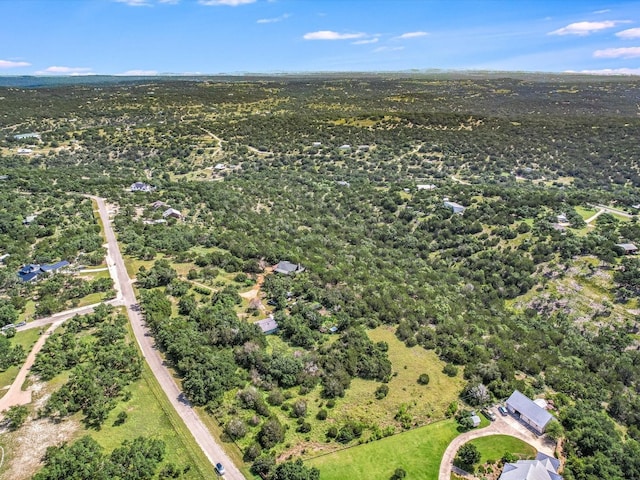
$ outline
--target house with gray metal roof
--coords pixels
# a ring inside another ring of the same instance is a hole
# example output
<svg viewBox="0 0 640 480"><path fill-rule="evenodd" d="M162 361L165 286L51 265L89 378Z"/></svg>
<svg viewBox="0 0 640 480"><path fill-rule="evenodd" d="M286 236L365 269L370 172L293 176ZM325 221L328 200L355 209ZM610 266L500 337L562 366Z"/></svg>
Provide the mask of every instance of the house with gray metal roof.
<svg viewBox="0 0 640 480"><path fill-rule="evenodd" d="M560 466L559 460L542 453L538 453L535 460L521 460L515 463L506 463L499 480L562 480L562 476L557 473Z"/></svg>
<svg viewBox="0 0 640 480"><path fill-rule="evenodd" d="M633 254L637 253L638 249L638 248L635 244L629 243L621 243L615 245L623 250L624 250L625 254Z"/></svg>
<svg viewBox="0 0 640 480"><path fill-rule="evenodd" d="M445 200L444 202L444 206L450 209L456 214L460 214L464 213L466 207L463 206L455 202L450 202L452 201Z"/></svg>
<svg viewBox="0 0 640 480"><path fill-rule="evenodd" d="M278 329L278 325L274 317L270 315L270 316L263 320L256 322L256 323L260 328L265 335L276 333Z"/></svg>
<svg viewBox="0 0 640 480"><path fill-rule="evenodd" d="M516 389L506 402L507 410L522 422L530 427L539 435L543 434L548 423L554 419L553 415L520 392Z"/></svg>
<svg viewBox="0 0 640 480"><path fill-rule="evenodd" d="M301 265L292 263L288 261L281 261L276 265L274 267L274 272L286 275L289 275L293 273L301 273L306 269Z"/></svg>

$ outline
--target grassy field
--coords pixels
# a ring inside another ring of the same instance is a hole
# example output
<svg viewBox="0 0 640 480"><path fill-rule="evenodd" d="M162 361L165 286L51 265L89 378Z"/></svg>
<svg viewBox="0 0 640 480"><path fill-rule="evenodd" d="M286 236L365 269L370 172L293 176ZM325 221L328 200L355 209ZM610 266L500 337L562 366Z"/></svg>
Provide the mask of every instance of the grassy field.
<svg viewBox="0 0 640 480"><path fill-rule="evenodd" d="M389 392L386 398L379 400L375 399L375 391L381 383L354 378L344 397L335 399L335 408L328 408L328 418L323 421L316 419L316 415L321 408L327 408L319 386L301 395L299 388L288 389L284 392L288 397L287 403L292 404L298 400L304 400L307 404L308 413L306 419L312 430L306 433L297 432L296 420L286 411L275 406L270 409L272 414L288 427L284 443L275 447L278 458L305 458L344 447L339 442L327 442L326 432L332 425L337 427L350 422L359 423L365 427L362 438L352 443L365 442L378 432L389 429L393 432L402 432L402 425L394 418L401 408L405 408L412 426L424 425L443 418L447 406L456 399L463 385L462 376L451 378L442 373L444 363L438 359L434 352L419 347L409 348L397 339L392 328L380 327L367 332L373 342L384 341L389 345L388 354L394 374L388 384ZM236 415L246 419L253 413L237 407L235 398L237 390L225 393L224 406L218 416L223 424ZM269 352L289 352L293 349L276 336L268 336ZM250 427L250 433L238 442L242 449L252 442L259 427ZM430 385L424 386L416 382L421 373L427 373L430 377Z"/></svg>
<svg viewBox="0 0 640 480"><path fill-rule="evenodd" d="M172 463L182 468L189 464L194 465L182 479L199 480L213 476L212 467L187 429L172 407L145 363L142 378L131 386L132 398L127 402L120 402L110 414L102 429L98 431L91 431L90 435L109 452L126 439L132 439L138 436L147 436L165 441L166 446L164 463ZM124 410L128 416L126 422L118 427L113 425L118 414Z"/></svg>
<svg viewBox="0 0 640 480"><path fill-rule="evenodd" d="M517 438L506 435L493 435L472 440L470 443L476 446L481 454L480 464L493 463L500 460L505 453L510 453L522 459L530 459L535 458L536 452L535 448Z"/></svg>
<svg viewBox="0 0 640 480"><path fill-rule="evenodd" d="M389 480L396 468L403 468L407 473L407 478L412 479L437 480L440 461L444 452L449 444L458 434L455 419L435 423L374 442L308 460L307 465L317 467L320 471L320 477L324 480L362 479L375 480Z"/></svg>

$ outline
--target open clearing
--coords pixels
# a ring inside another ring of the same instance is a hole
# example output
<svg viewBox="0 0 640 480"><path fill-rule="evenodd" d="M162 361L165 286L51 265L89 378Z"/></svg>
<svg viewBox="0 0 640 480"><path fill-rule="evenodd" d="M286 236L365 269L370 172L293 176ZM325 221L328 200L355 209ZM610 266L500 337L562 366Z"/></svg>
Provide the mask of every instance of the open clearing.
<svg viewBox="0 0 640 480"><path fill-rule="evenodd" d="M453 438L458 434L455 420L449 419L374 442L344 450L331 454L312 459L306 464L319 468L321 480L365 479L372 480L388 480L393 474L396 468L402 468L406 470L408 479L423 479L428 480L437 479L440 461L446 448Z"/></svg>

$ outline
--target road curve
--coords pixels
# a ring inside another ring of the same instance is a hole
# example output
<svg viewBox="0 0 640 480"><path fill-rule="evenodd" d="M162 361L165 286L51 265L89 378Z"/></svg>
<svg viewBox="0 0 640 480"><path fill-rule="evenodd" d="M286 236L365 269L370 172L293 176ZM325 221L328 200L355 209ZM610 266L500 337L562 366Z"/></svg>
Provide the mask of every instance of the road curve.
<svg viewBox="0 0 640 480"><path fill-rule="evenodd" d="M232 480L245 480L244 476L223 449L216 441L179 388L170 372L165 366L151 334L146 327L129 277L112 226L104 199L96 196L87 196L96 201L103 224L108 247L107 256L107 265L114 281L118 300L123 300L135 336L145 359L158 382L179 415L212 465L218 462L222 463L226 470L225 478Z"/></svg>
<svg viewBox="0 0 640 480"><path fill-rule="evenodd" d="M543 437L539 437L529 431L523 426L517 423L517 420L511 417L506 417L498 416L495 421L485 428L471 430L458 436L450 443L445 452L441 461L439 472L438 480L450 480L453 464L453 460L459 448L464 444L474 439L494 435L507 435L515 437L527 443L540 452L553 456L554 452L553 446Z"/></svg>

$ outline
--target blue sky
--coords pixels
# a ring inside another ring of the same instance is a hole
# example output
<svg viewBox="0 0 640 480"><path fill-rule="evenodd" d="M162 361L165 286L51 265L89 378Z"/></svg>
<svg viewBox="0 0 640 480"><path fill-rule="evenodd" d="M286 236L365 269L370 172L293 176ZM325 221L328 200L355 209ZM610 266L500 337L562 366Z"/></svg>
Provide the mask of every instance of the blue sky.
<svg viewBox="0 0 640 480"><path fill-rule="evenodd" d="M202 74L251 72L266 73L318 71L385 71L437 69L615 73L640 74L640 1L544 0L0 0L0 75L157 74L167 73Z"/></svg>

